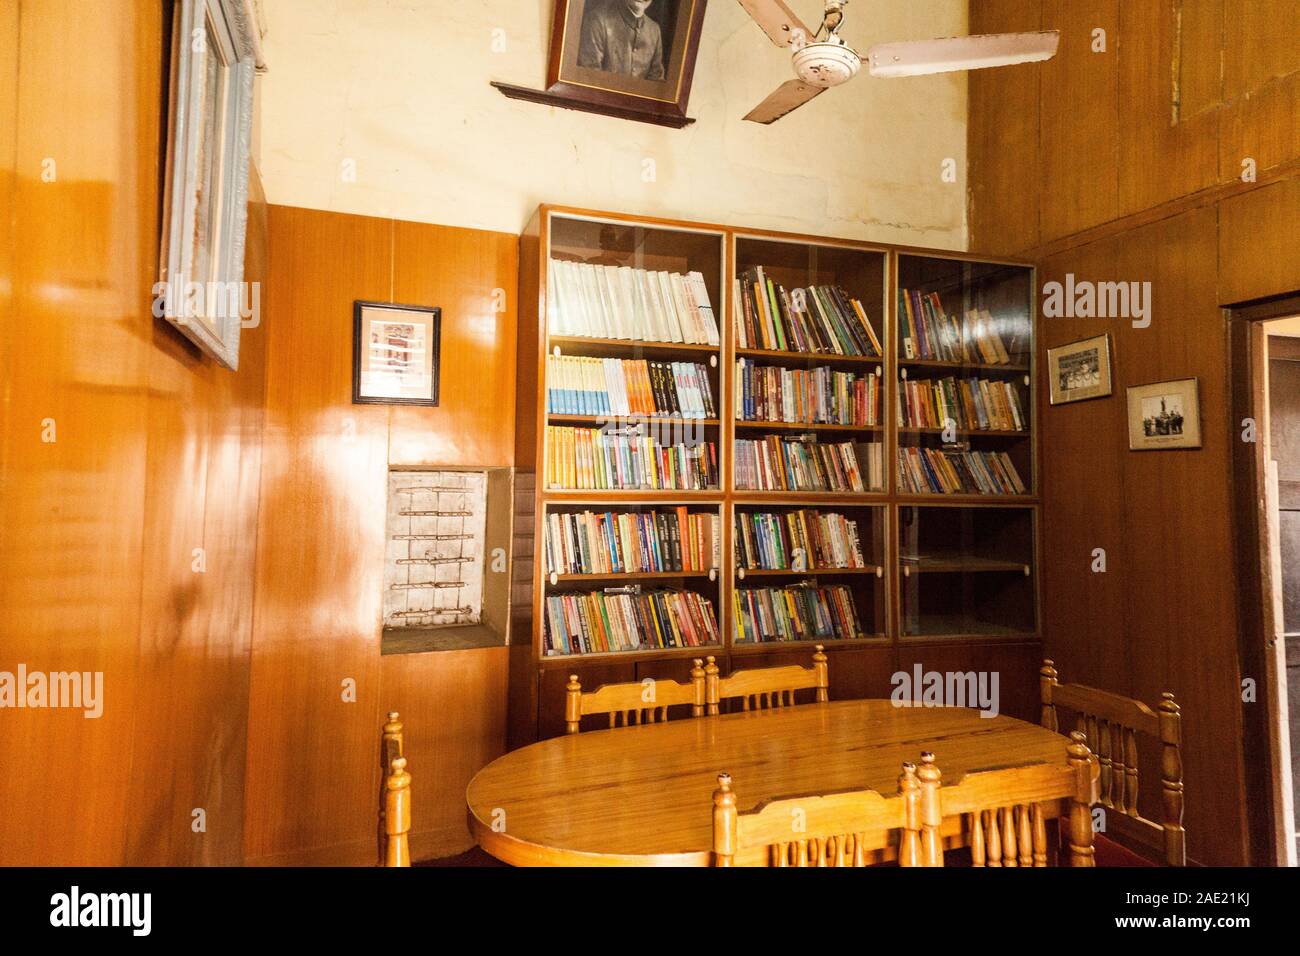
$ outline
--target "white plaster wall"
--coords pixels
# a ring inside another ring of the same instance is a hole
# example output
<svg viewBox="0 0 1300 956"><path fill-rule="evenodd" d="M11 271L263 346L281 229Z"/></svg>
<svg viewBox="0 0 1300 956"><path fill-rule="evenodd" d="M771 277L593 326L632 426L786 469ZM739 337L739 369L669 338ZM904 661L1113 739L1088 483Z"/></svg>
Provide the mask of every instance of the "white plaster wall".
<svg viewBox="0 0 1300 956"><path fill-rule="evenodd" d="M271 203L517 232L540 202L950 248L965 245L966 84L964 75L884 80L862 74L846 87L832 90L769 128L740 120L744 113L790 76L788 55L772 46L735 0L709 0L689 110L697 122L681 131L508 100L489 81L544 87L553 0L263 0L268 73L262 78L258 162ZM874 42L964 34L967 27L966 0L853 0L843 34L859 52ZM819 21L821 0L790 0L792 8L812 27ZM505 29L506 51L492 52L492 29ZM956 161L957 182L941 181L944 159ZM356 182L345 182L341 173L345 159L355 162ZM646 159L654 160L655 181L643 181Z"/></svg>

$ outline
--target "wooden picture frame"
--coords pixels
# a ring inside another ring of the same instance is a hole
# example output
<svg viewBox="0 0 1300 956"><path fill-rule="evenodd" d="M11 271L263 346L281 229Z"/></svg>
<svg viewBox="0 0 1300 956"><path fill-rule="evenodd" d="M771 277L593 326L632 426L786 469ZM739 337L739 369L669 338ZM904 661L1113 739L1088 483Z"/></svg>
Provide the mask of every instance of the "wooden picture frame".
<svg viewBox="0 0 1300 956"><path fill-rule="evenodd" d="M1049 404L1057 405L1110 396L1113 392L1110 337L1108 333L1047 349L1049 394Z"/></svg>
<svg viewBox="0 0 1300 956"><path fill-rule="evenodd" d="M439 377L441 308L384 302L355 300L353 311L353 404L392 404L434 406L439 405Z"/></svg>
<svg viewBox="0 0 1300 956"><path fill-rule="evenodd" d="M678 128L693 122L686 114L707 0L555 0L546 91L540 91L497 82L491 83L508 97Z"/></svg>
<svg viewBox="0 0 1300 956"><path fill-rule="evenodd" d="M172 42L159 283L155 286L154 315L165 319L220 364L232 370L238 369L239 333L245 317L243 276L256 53L255 26L242 0L175 0Z"/></svg>
<svg viewBox="0 0 1300 956"><path fill-rule="evenodd" d="M1201 427L1199 409L1199 383L1196 377L1129 387L1127 391L1128 407L1129 449L1135 451L1201 448Z"/></svg>

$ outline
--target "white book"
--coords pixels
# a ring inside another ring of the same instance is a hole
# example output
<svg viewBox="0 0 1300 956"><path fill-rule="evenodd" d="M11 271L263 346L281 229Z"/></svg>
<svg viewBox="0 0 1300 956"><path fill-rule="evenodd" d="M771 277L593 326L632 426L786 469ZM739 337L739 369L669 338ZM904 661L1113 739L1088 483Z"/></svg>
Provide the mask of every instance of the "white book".
<svg viewBox="0 0 1300 956"><path fill-rule="evenodd" d="M691 271L688 276L704 334L704 341L710 345L718 345L720 340L716 318L713 311L707 287L702 273L698 271Z"/></svg>
<svg viewBox="0 0 1300 956"><path fill-rule="evenodd" d="M646 310L649 331L655 341L668 341L669 334L663 313L656 295L657 283L654 278L653 273L648 270L637 270L638 288Z"/></svg>
<svg viewBox="0 0 1300 956"><path fill-rule="evenodd" d="M672 273L668 277L670 287L682 332L684 342L691 344L698 344L700 340L685 292L685 286L683 278L680 274Z"/></svg>
<svg viewBox="0 0 1300 956"><path fill-rule="evenodd" d="M564 261L552 259L550 263L550 280L552 287L552 294L548 297L550 332L556 335L568 335L572 318L572 306L569 300L570 292L567 286L567 274L566 267L570 264Z"/></svg>
<svg viewBox="0 0 1300 956"><path fill-rule="evenodd" d="M600 328L605 328L606 324L611 323L614 309L614 300L609 273L610 267L603 265L593 265L591 279L594 296L594 300L598 305L600 316Z"/></svg>
<svg viewBox="0 0 1300 956"><path fill-rule="evenodd" d="M620 337L617 330L623 328L623 306L619 289L619 278L618 267L606 265L599 267L599 272L602 282L602 293L608 297L608 306L607 311L608 325L611 330L607 337L616 338Z"/></svg>
<svg viewBox="0 0 1300 956"><path fill-rule="evenodd" d="M568 287L574 312L567 322L572 334L582 336L590 336L592 323L592 304L584 288L585 274L591 267L587 263L570 263L567 269L569 276Z"/></svg>
<svg viewBox="0 0 1300 956"><path fill-rule="evenodd" d="M661 298L664 303L664 314L669 324L670 336L669 341L680 343L685 341L683 325L676 298L673 292L670 274L665 271L660 271L655 274L659 285Z"/></svg>
<svg viewBox="0 0 1300 956"><path fill-rule="evenodd" d="M628 266L621 266L619 270L619 287L624 309L624 316L625 320L624 333L621 337L636 340L643 340L648 338L645 327L645 318L641 313L639 307L639 299L636 294L633 270Z"/></svg>

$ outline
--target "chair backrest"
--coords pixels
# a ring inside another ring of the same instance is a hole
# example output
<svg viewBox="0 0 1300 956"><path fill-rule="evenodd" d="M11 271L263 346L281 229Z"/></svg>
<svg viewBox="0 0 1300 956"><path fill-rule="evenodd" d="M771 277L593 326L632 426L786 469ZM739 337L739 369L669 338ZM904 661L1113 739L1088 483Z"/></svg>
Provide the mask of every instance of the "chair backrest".
<svg viewBox="0 0 1300 956"><path fill-rule="evenodd" d="M828 698L828 661L822 644L815 645L811 667L791 665L735 671L726 677L719 677L719 670L712 656L708 657L705 669L706 706L708 715L719 715L721 701L740 699L742 711L789 706L795 703L795 691L813 689L815 702L826 702Z"/></svg>
<svg viewBox="0 0 1300 956"><path fill-rule="evenodd" d="M1140 701L1085 685L1060 683L1053 661L1048 659L1040 670L1041 724L1048 729L1058 731L1057 706L1076 712L1076 729L1083 733L1099 762L1099 804L1115 813L1107 816L1107 835L1131 835L1144 844L1161 843L1166 864L1179 867L1186 864L1186 841L1182 821L1184 805L1181 752L1181 713L1172 693L1165 692L1154 710ZM1162 821L1156 822L1141 816L1138 810L1139 775L1137 738L1139 734L1156 739L1161 748Z"/></svg>
<svg viewBox="0 0 1300 956"><path fill-rule="evenodd" d="M914 764L904 763L897 793L886 797L873 789L810 795L764 802L750 811L739 812L729 773L718 774L718 788L713 795L713 862L715 866L758 865L806 867L831 866L837 867L866 866L874 862L877 849L897 845L900 866L936 865L921 854L920 785Z"/></svg>
<svg viewBox="0 0 1300 956"><path fill-rule="evenodd" d="M410 866L409 836L410 826L410 793L411 777L405 766L403 726L397 712L389 712L381 731L381 758L382 778L379 808L379 865L397 867Z"/></svg>
<svg viewBox="0 0 1300 956"><path fill-rule="evenodd" d="M1081 734L1075 731L1066 747L1067 763L1041 763L971 772L956 784L941 788L941 776L932 754L924 754L917 775L921 783L922 853L933 854L943 820L960 817L965 844L969 847L974 867L1045 867L1050 861L1046 821L1052 802L1059 802L1060 835L1065 844L1056 858L1071 866L1094 866L1091 805L1096 796L1097 766Z"/></svg>
<svg viewBox="0 0 1300 956"><path fill-rule="evenodd" d="M577 675L571 675L566 688L565 716L567 734L579 733L582 716L592 714L608 714L610 728L668 720L668 707L679 705L690 705L693 717L703 716L705 711L705 672L702 659L694 659L689 683L649 678L640 682L603 685L591 692L584 693Z"/></svg>

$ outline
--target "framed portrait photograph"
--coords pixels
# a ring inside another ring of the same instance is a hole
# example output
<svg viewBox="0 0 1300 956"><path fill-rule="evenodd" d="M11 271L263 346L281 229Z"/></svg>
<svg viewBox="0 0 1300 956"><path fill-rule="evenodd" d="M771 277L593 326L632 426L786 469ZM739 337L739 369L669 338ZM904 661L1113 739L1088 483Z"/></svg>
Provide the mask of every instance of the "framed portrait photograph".
<svg viewBox="0 0 1300 956"><path fill-rule="evenodd" d="M353 403L438 405L441 308L362 301L354 301L354 326Z"/></svg>
<svg viewBox="0 0 1300 956"><path fill-rule="evenodd" d="M244 260L257 29L242 0L174 0L170 70L160 282L155 288L154 314L172 323L197 346L227 368L238 369L240 327L245 317Z"/></svg>
<svg viewBox="0 0 1300 956"><path fill-rule="evenodd" d="M678 127L691 123L686 111L707 0L555 0L547 90L539 91L493 83L508 96L630 119Z"/></svg>
<svg viewBox="0 0 1300 956"><path fill-rule="evenodd" d="M1112 395L1112 387L1110 338L1108 333L1047 350L1050 405L1063 404Z"/></svg>
<svg viewBox="0 0 1300 956"><path fill-rule="evenodd" d="M1199 411L1198 379L1190 378L1137 386L1128 388L1129 448L1133 451L1201 448L1201 429Z"/></svg>

